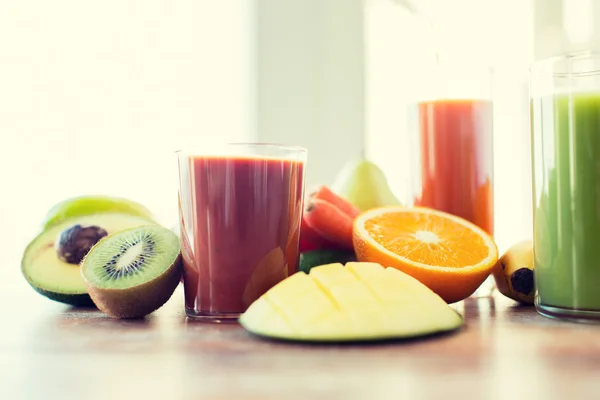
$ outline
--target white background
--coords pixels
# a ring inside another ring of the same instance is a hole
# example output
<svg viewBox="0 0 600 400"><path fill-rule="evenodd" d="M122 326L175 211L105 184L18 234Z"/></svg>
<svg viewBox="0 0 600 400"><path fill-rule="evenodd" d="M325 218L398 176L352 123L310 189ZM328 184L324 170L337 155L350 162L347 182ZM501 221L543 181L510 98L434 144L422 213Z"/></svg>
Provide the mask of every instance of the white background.
<svg viewBox="0 0 600 400"><path fill-rule="evenodd" d="M531 184L528 112L528 66L534 58L533 10L532 2L521 0L455 0L451 1L431 0L420 3L430 7L438 37L431 36L427 19L417 18L405 8L390 0L369 0L366 11L367 29L367 133L366 138L369 157L378 160L388 176L399 198L409 199L408 184L411 172L408 163L410 156L407 146L407 103L413 102L422 82L419 74L425 73L424 60L431 57L435 49L468 66L482 69L489 66L493 68L492 80L494 109L494 135L495 239L502 251L520 239L531 237Z"/></svg>
<svg viewBox="0 0 600 400"><path fill-rule="evenodd" d="M189 0L168 1L112 0L97 2L70 0L2 0L0 5L0 168L2 187L0 214L0 238L3 246L11 247L25 243L24 239L35 233L45 213L54 203L74 195L100 193L118 195L138 200L153 210L167 224L173 223L176 210L176 171L173 150L209 139L242 140L253 133L249 130L250 108L249 101L250 81L248 33L249 13L243 1L227 0L212 2Z"/></svg>
<svg viewBox="0 0 600 400"><path fill-rule="evenodd" d="M410 88L410 73L418 72L413 56L421 47L418 22L393 0L231 0L207 1L185 0L107 0L100 2L68 0L3 0L0 4L0 204L0 246L15 256L2 267L14 270L23 245L35 233L47 209L64 198L87 193L115 194L142 201L169 226L176 220L176 174L173 150L208 140L266 140L300 144L309 148L308 186L330 182L346 160L360 154L362 150L385 170L396 193L403 197L408 171L400 165L406 159L402 107ZM600 12L597 1L569 0L570 11L565 13L561 0L463 0L452 2L430 1L445 18L448 49L455 43L475 45L481 59L495 64L495 151L496 169L497 239L501 248L531 233L527 98L527 66L532 60L558 52L600 43L598 32L582 16Z"/></svg>

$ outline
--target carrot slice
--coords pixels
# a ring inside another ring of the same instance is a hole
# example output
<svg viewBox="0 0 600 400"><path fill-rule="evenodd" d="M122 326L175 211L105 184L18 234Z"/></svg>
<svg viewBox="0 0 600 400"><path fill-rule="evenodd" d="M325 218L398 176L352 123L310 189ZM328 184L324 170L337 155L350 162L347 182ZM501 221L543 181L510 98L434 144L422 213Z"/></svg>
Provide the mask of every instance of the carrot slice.
<svg viewBox="0 0 600 400"><path fill-rule="evenodd" d="M343 212L351 218L353 219L359 215L361 211L347 200L332 191L331 189L323 185L318 187L309 197L316 199L324 200L332 204Z"/></svg>
<svg viewBox="0 0 600 400"><path fill-rule="evenodd" d="M308 201L304 216L307 225L324 238L347 249L353 249L352 239L353 233L353 219L331 203L321 199L312 198Z"/></svg>

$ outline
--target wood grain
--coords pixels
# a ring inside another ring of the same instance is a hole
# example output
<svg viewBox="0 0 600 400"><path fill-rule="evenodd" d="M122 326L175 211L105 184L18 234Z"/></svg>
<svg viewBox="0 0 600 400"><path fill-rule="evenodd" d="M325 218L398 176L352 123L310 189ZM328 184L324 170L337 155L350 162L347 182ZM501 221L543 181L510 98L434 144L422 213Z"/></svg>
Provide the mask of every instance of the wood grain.
<svg viewBox="0 0 600 400"><path fill-rule="evenodd" d="M93 309L75 309L47 300L31 290L13 269L1 284L0 379L0 399L109 399L113 398L176 399L455 399L600 399L600 326L575 324L555 321L540 316L530 307L522 307L498 294L490 298L470 299L457 305L466 318L466 325L460 332L426 339L365 345L312 345L272 342L253 337L236 324L222 325L187 321L183 311L183 292L181 286L165 306L142 321L121 321L112 319Z"/></svg>

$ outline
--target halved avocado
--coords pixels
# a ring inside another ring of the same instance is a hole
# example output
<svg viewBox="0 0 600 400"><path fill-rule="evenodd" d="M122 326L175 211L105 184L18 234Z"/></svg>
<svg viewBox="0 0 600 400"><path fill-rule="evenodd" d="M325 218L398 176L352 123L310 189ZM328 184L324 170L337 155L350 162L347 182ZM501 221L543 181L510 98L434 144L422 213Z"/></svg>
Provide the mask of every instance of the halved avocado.
<svg viewBox="0 0 600 400"><path fill-rule="evenodd" d="M26 248L21 263L21 271L28 283L39 293L48 298L59 302L76 306L92 306L93 302L87 292L78 264L71 264L60 260L54 247L56 240L63 230L77 224L84 226L94 225L103 228L109 234L137 226L153 224L149 219L122 213L101 213L68 219L39 234Z"/></svg>

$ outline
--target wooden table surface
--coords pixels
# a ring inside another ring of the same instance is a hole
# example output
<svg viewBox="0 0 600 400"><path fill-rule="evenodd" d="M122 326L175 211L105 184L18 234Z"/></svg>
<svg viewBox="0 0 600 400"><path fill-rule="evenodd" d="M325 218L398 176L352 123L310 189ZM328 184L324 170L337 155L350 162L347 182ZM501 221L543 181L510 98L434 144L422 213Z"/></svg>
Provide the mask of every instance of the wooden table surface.
<svg viewBox="0 0 600 400"><path fill-rule="evenodd" d="M132 396L136 399L411 399L600 399L600 326L574 324L554 321L540 316L530 307L521 307L497 294L492 297L466 300L458 305L466 317L466 327L457 333L428 339L367 345L300 345L266 341L253 337L237 325L208 324L188 321L184 313L181 286L163 308L141 321L120 321L108 318L96 310L75 309L47 300L30 289L14 264L4 266L4 278L0 284L0 399L124 399Z"/></svg>

